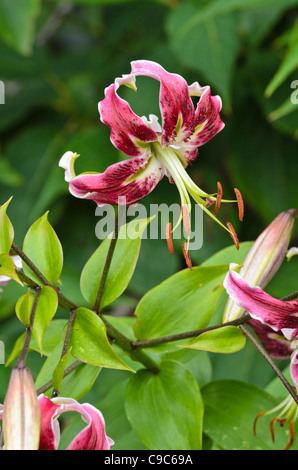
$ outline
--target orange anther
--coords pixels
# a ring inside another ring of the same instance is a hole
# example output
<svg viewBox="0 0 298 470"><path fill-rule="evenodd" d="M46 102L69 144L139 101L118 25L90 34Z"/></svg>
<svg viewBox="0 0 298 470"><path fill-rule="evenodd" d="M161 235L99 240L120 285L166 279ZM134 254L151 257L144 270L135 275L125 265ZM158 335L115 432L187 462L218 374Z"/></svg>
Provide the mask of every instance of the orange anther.
<svg viewBox="0 0 298 470"><path fill-rule="evenodd" d="M192 270L192 264L189 253L186 249L185 245L185 241L183 241L182 248L184 257L186 261L186 263L188 267L188 268Z"/></svg>
<svg viewBox="0 0 298 470"><path fill-rule="evenodd" d="M217 182L217 186L218 190L217 196L215 204L214 215L216 216L219 210L221 205L222 195L223 195L222 186L220 182Z"/></svg>
<svg viewBox="0 0 298 470"><path fill-rule="evenodd" d="M186 236L189 237L190 235L190 224L189 213L188 209L186 205L183 205L181 209L182 212L182 216L183 224Z"/></svg>
<svg viewBox="0 0 298 470"><path fill-rule="evenodd" d="M230 234L235 245L238 251L239 247L239 241L237 235L233 226L230 222L226 222L228 223L226 224L230 232Z"/></svg>
<svg viewBox="0 0 298 470"><path fill-rule="evenodd" d="M261 416L265 415L265 411L263 411L259 413L256 417L254 421L253 428L253 432L256 437L256 426L258 421Z"/></svg>
<svg viewBox="0 0 298 470"><path fill-rule="evenodd" d="M238 207L239 219L241 221L243 221L244 215L244 204L242 196L240 192L237 188L234 188L234 190L237 200Z"/></svg>
<svg viewBox="0 0 298 470"><path fill-rule="evenodd" d="M276 420L275 416L274 418L272 418L269 425L270 429L271 436L273 444L275 441L274 425L274 424Z"/></svg>
<svg viewBox="0 0 298 470"><path fill-rule="evenodd" d="M295 420L291 420L289 426L290 438L288 443L283 450L288 450L291 446L294 440L295 436L295 430L294 428L295 424Z"/></svg>
<svg viewBox="0 0 298 470"><path fill-rule="evenodd" d="M172 237L172 224L169 222L166 227L166 237L168 249L171 255L173 255L174 251L174 249Z"/></svg>

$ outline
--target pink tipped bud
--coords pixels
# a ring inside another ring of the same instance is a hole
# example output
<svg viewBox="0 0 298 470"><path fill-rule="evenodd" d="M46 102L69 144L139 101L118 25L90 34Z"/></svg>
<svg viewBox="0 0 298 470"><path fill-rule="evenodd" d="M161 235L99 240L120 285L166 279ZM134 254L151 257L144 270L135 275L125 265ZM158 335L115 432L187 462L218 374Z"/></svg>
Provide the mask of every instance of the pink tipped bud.
<svg viewBox="0 0 298 470"><path fill-rule="evenodd" d="M12 370L8 387L4 402L3 415L3 424L4 444L6 450L38 450L40 437L40 408L32 376L28 367L16 368Z"/></svg>
<svg viewBox="0 0 298 470"><path fill-rule="evenodd" d="M251 286L257 286L264 288L271 280L281 265L286 255L293 229L295 218L298 212L295 208L290 210L280 213L266 229L262 232L253 245L247 256L239 273L242 279L246 281ZM244 312L243 308L238 307L230 298L226 305L223 321L226 322L239 318Z"/></svg>

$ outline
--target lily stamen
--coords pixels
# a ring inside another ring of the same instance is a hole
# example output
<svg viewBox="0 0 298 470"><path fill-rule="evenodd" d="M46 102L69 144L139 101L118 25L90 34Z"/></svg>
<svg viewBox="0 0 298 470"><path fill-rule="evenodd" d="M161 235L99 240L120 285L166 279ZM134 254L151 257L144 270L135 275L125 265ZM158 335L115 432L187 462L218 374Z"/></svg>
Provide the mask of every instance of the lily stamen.
<svg viewBox="0 0 298 470"><path fill-rule="evenodd" d="M172 236L172 224L169 222L166 227L166 238L168 249L171 255L173 255L174 251L173 241Z"/></svg>
<svg viewBox="0 0 298 470"><path fill-rule="evenodd" d="M215 204L214 215L216 216L218 214L221 204L223 193L222 186L220 182L217 182L217 186L218 190L217 196Z"/></svg>
<svg viewBox="0 0 298 470"><path fill-rule="evenodd" d="M293 418L290 422L289 426L290 438L289 442L288 443L283 450L289 450L293 443L295 438L295 431L294 429L295 421Z"/></svg>
<svg viewBox="0 0 298 470"><path fill-rule="evenodd" d="M228 228L233 241L238 251L239 247L239 241L235 230L233 226L230 222L226 222L228 223L226 224Z"/></svg>
<svg viewBox="0 0 298 470"><path fill-rule="evenodd" d="M183 226L184 226L185 233L188 238L190 237L190 224L189 211L187 206L185 205L183 205L181 209L182 213Z"/></svg>
<svg viewBox="0 0 298 470"><path fill-rule="evenodd" d="M192 270L193 267L192 264L189 253L186 248L185 245L185 243L187 242L183 241L182 246L183 254L187 265L190 270Z"/></svg>
<svg viewBox="0 0 298 470"><path fill-rule="evenodd" d="M242 196L240 191L236 188L234 188L234 190L236 197L238 206L239 220L242 221L243 221L244 215L244 204Z"/></svg>

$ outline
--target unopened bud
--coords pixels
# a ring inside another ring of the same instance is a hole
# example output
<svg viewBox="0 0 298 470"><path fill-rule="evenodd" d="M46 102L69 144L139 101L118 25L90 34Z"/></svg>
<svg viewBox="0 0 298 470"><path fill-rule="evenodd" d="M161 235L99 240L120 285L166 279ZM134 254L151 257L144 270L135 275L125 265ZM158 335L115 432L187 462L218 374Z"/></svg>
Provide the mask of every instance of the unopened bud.
<svg viewBox="0 0 298 470"><path fill-rule="evenodd" d="M4 444L6 450L38 450L40 437L40 408L32 376L29 368L26 367L22 368L15 368L12 370L8 387L4 402L3 415L3 426Z"/></svg>
<svg viewBox="0 0 298 470"><path fill-rule="evenodd" d="M251 286L257 286L264 288L274 276L281 265L286 255L293 229L295 218L298 212L295 208L290 210L280 213L264 231L259 236L249 252L239 273L244 280ZM226 305L223 320L225 322L235 320L243 315L244 309L236 305L230 298Z"/></svg>

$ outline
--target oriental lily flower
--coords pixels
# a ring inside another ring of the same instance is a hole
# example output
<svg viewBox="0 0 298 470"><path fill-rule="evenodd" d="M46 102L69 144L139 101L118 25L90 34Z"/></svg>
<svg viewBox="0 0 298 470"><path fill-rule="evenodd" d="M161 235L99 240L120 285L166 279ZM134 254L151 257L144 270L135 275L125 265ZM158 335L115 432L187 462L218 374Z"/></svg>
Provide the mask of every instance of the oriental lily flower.
<svg viewBox="0 0 298 470"><path fill-rule="evenodd" d="M105 89L105 98L98 104L101 121L109 126L111 131L111 141L115 147L131 158L111 165L102 173L84 173L76 176L74 169L74 161L79 155L70 151L66 152L61 159L59 165L65 169L65 179L68 183L71 194L79 198L91 199L99 205L109 204L120 205L122 199L125 205L135 204L150 193L165 175L170 182L176 184L180 195L182 211L181 217L185 223L185 227L189 226L188 218L191 205L191 198L228 231L237 245L236 235L231 225L225 226L207 209L211 204L216 203L216 213L220 205L222 193L220 189L217 194L207 194L192 181L185 169L190 164L196 159L199 147L206 143L225 127L219 115L222 105L220 96L212 96L209 85L202 87L196 82L189 86L182 76L168 72L160 65L151 61L139 60L131 62L131 73L115 79L114 83ZM124 85L136 91L136 76L148 76L160 82L160 94L159 101L162 123L158 123L158 117L150 114L149 118L136 116L129 104L117 94L118 88ZM243 215L243 203L238 189L236 193L242 219ZM199 97L199 102L195 108L191 97Z"/></svg>
<svg viewBox="0 0 298 470"><path fill-rule="evenodd" d="M58 418L62 413L69 411L76 412L80 414L82 418L87 424L85 428L74 438L67 448L67 450L109 450L114 443L105 433L105 422L102 413L91 405L87 403L81 405L75 399L59 397L51 399L42 394L38 397L38 401L40 410L40 424L39 445L36 446L40 450L57 450L59 445L60 437L60 428ZM0 422L3 415L3 406L0 404ZM10 436L13 442L13 433L17 434L16 426ZM30 433L30 428L26 431Z"/></svg>

